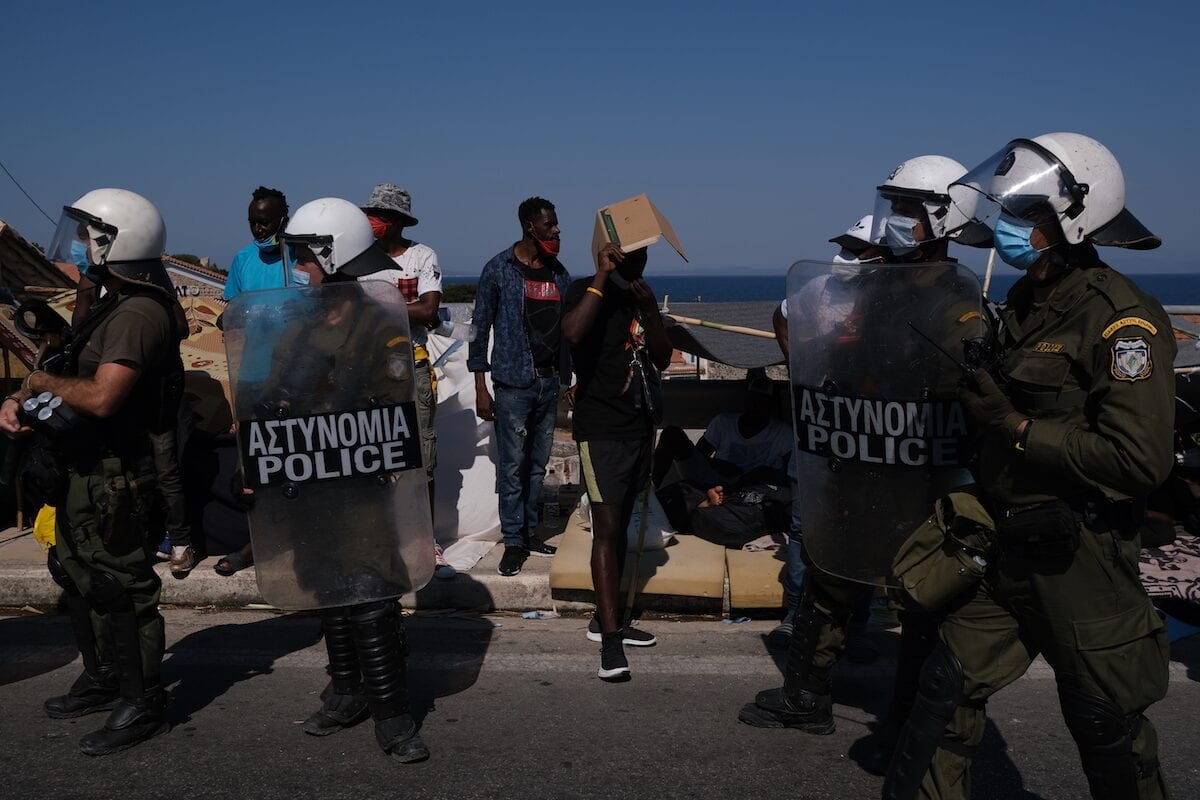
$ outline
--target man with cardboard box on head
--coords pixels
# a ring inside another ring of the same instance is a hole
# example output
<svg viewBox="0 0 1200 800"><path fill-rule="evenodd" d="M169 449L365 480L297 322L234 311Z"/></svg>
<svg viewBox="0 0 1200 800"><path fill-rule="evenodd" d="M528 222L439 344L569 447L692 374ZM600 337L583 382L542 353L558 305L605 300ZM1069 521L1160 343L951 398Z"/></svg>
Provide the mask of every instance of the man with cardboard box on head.
<svg viewBox="0 0 1200 800"><path fill-rule="evenodd" d="M591 509L593 542L591 568L597 614L589 627L589 639L602 641L600 679L623 682L631 676L623 645L648 646L656 643L655 636L620 622L619 593L626 552L626 534L636 502L650 490L651 459L655 426L661 422L660 372L668 366L672 350L654 294L642 276L647 260L647 247L664 236L686 260L670 226L644 194L599 210L592 246L597 265L594 276L573 282L567 292L561 333L570 344L578 384L574 406L574 432Z"/></svg>

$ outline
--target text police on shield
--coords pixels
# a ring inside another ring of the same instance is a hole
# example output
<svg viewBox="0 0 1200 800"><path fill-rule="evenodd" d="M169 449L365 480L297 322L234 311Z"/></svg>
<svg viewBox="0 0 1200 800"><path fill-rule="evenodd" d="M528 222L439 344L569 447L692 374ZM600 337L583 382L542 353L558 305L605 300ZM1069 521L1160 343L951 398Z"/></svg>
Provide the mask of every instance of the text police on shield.
<svg viewBox="0 0 1200 800"><path fill-rule="evenodd" d="M266 487L287 482L302 483L389 473L416 468L422 465L415 416L415 403L407 402L363 410L338 412L283 419L259 419L243 422L247 428L246 447L243 456L248 486Z"/></svg>

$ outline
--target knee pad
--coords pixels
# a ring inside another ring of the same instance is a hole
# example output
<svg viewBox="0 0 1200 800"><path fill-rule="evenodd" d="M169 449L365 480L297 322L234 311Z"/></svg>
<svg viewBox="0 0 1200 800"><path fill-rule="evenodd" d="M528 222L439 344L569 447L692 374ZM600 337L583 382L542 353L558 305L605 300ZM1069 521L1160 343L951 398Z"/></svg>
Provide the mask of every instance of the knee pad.
<svg viewBox="0 0 1200 800"><path fill-rule="evenodd" d="M1082 765L1094 798L1105 800L1138 796L1138 783L1144 768L1134 756L1133 741L1141 726L1141 715L1128 716L1108 698L1092 694L1075 687L1059 685L1059 695L1065 722L1079 749Z"/></svg>
<svg viewBox="0 0 1200 800"><path fill-rule="evenodd" d="M939 641L926 660L922 668L919 684L919 696L923 702L944 710L947 720L961 699L964 678L961 662L949 647L943 642Z"/></svg>
<svg viewBox="0 0 1200 800"><path fill-rule="evenodd" d="M71 594L80 594L77 586L58 557L56 547L50 547L47 553L47 567L50 574L55 583Z"/></svg>
<svg viewBox="0 0 1200 800"><path fill-rule="evenodd" d="M909 800L917 797L918 791L938 749L945 745L944 736L946 727L955 710L962 702L963 674L961 662L944 642L939 641L922 667L917 697L896 747L884 784L883 793L884 800Z"/></svg>
<svg viewBox="0 0 1200 800"><path fill-rule="evenodd" d="M111 573L98 571L93 569L89 574L90 590L87 595L87 599L95 605L105 609L119 605L120 600L125 597L125 591L119 579Z"/></svg>
<svg viewBox="0 0 1200 800"><path fill-rule="evenodd" d="M1090 694L1072 686L1059 686L1059 695L1065 721L1073 737L1081 749L1107 749L1126 741L1132 744L1132 730L1128 718L1117 706L1105 697Z"/></svg>

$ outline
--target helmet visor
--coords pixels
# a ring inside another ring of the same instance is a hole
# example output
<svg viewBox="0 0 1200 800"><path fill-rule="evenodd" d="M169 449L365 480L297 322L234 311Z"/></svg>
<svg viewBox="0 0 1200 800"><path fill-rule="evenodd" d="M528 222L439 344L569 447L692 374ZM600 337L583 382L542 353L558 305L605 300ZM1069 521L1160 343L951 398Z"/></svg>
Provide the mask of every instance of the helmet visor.
<svg viewBox="0 0 1200 800"><path fill-rule="evenodd" d="M898 254L903 254L937 238L928 209L945 209L947 201L945 196L918 190L899 189L895 187L881 186L877 190L870 237L872 243L888 247Z"/></svg>
<svg viewBox="0 0 1200 800"><path fill-rule="evenodd" d="M316 267L326 275L333 275L340 265L336 264L333 237L326 235L305 235L280 233L279 236L286 274L291 275L293 270L304 271L306 267Z"/></svg>
<svg viewBox="0 0 1200 800"><path fill-rule="evenodd" d="M65 206L50 245L45 254L47 259L53 262L75 264L82 275L90 268L104 263L107 254L117 233L117 229L92 215L74 208Z"/></svg>
<svg viewBox="0 0 1200 800"><path fill-rule="evenodd" d="M1032 219L1051 214L1060 219L1079 205L1083 191L1068 170L1045 149L1030 141L1016 140L973 169L949 187L950 198L956 210L969 220L993 229L1000 214L1005 213L1015 218Z"/></svg>

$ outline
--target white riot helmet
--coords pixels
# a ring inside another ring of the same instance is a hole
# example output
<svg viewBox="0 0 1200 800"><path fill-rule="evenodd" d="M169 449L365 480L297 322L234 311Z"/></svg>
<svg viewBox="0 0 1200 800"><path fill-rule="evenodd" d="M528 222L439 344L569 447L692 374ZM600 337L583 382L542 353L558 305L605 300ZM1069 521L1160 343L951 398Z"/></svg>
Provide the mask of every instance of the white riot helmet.
<svg viewBox="0 0 1200 800"><path fill-rule="evenodd" d="M885 250L870 240L870 235L873 228L873 218L871 214L862 217L843 233L830 239L829 242L840 246L841 250L832 257L831 275L843 281L848 281L873 270L868 265L883 261ZM867 255L874 249L875 255Z"/></svg>
<svg viewBox="0 0 1200 800"><path fill-rule="evenodd" d="M390 268L395 265L383 250L375 246L375 238L368 218L357 206L347 200L336 198L322 198L305 204L297 210L280 236L285 266L285 274L295 277L294 268L302 262L317 263L325 276L337 274L349 277L359 277Z"/></svg>
<svg viewBox="0 0 1200 800"><path fill-rule="evenodd" d="M898 256L911 253L923 245L953 236L957 238L962 234L966 219L950 212L952 208L947 187L967 171L964 166L952 158L936 155L924 155L904 161L893 170L883 184L878 186L871 239L875 243L889 246ZM978 236L970 236L964 243L974 244ZM923 235L914 231L919 227L924 229Z"/></svg>
<svg viewBox="0 0 1200 800"><path fill-rule="evenodd" d="M1002 212L1019 219L1031 218L1039 212L1056 216L1064 237L1070 245L1089 240L1098 245L1126 247L1132 249L1153 249L1162 243L1125 208L1125 184L1122 170L1112 153L1098 141L1077 133L1051 133L1028 139L1016 139L951 185L950 194L956 209L971 220L993 228Z"/></svg>
<svg viewBox="0 0 1200 800"><path fill-rule="evenodd" d="M122 189L105 188L90 191L68 206L64 206L54 237L46 254L50 261L73 263L92 280L99 283L105 269L126 280L174 293L161 261L166 237L165 224L156 206L138 193Z"/></svg>

